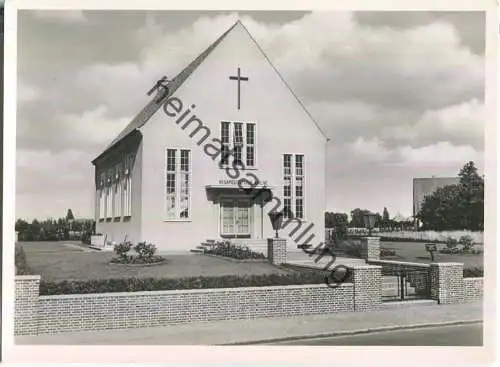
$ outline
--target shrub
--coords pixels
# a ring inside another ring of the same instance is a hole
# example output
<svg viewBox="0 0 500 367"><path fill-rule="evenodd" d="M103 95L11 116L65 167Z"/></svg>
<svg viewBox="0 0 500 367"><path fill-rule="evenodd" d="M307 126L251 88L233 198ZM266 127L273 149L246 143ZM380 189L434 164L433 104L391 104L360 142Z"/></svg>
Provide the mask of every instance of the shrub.
<svg viewBox="0 0 500 367"><path fill-rule="evenodd" d="M27 264L26 257L24 250L22 246L15 246L15 269L16 275L28 275L30 274L30 270Z"/></svg>
<svg viewBox="0 0 500 367"><path fill-rule="evenodd" d="M126 263L130 263L133 257L132 256L128 254L132 247L132 243L130 242L124 242L114 246L114 251L117 256L117 258L113 258L112 261L115 262Z"/></svg>
<svg viewBox="0 0 500 367"><path fill-rule="evenodd" d="M237 259L243 260L244 259L265 259L265 255L261 253L250 250L247 246L238 244L234 244L229 241L222 241L216 243L209 248L205 248L204 253Z"/></svg>
<svg viewBox="0 0 500 367"><path fill-rule="evenodd" d="M484 269L480 267L475 267L473 268L465 268L463 271L463 277L466 278L480 277L484 277Z"/></svg>
<svg viewBox="0 0 500 367"><path fill-rule="evenodd" d="M380 251L380 256L383 257L392 256L396 256L396 251L393 249L381 248Z"/></svg>
<svg viewBox="0 0 500 367"><path fill-rule="evenodd" d="M458 242L463 246L464 252L469 252L472 248L474 246L474 242L471 236L467 235L463 235L465 236L461 236Z"/></svg>
<svg viewBox="0 0 500 367"><path fill-rule="evenodd" d="M456 248L458 241L454 238L450 236L448 236L444 241L448 249Z"/></svg>
<svg viewBox="0 0 500 367"><path fill-rule="evenodd" d="M155 246L152 244L146 244L146 242L139 242L134 248L134 250L137 254L137 260L144 263L151 263L153 262L155 258L155 254L157 250Z"/></svg>
<svg viewBox="0 0 500 367"><path fill-rule="evenodd" d="M228 288L255 287L295 285L321 284L325 281L323 272L319 271L299 271L283 274L241 275L230 275L215 277L207 277L201 276L175 279L171 278L142 278L104 279L99 280L77 281L47 282L42 280L40 284L40 295L77 294L104 293L117 292L129 292L175 290ZM349 278L345 282L353 282Z"/></svg>
<svg viewBox="0 0 500 367"><path fill-rule="evenodd" d="M155 256L157 249L153 244L148 244L145 242L141 242L134 246L133 249L138 255L129 255L129 252L132 248L132 243L130 242L124 242L114 246L114 251L118 256L111 259L111 263L130 264L150 264L160 262L164 260L161 256Z"/></svg>

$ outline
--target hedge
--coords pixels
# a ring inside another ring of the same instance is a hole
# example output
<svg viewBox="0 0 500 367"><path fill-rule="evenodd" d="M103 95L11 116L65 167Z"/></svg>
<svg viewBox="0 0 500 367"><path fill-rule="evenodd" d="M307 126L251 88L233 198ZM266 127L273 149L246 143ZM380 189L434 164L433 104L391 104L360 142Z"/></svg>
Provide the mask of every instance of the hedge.
<svg viewBox="0 0 500 367"><path fill-rule="evenodd" d="M325 273L321 271L298 271L285 274L269 274L242 276L236 275L230 275L215 277L204 277L204 276L180 278L176 279L168 278L136 278L104 279L81 281L72 281L50 282L42 280L40 284L40 295L77 294L108 293L113 292L131 292L199 289L222 288L257 287L295 285L320 284L325 282Z"/></svg>
<svg viewBox="0 0 500 367"><path fill-rule="evenodd" d="M17 245L16 247L15 245L15 269L16 275L28 275L31 273L29 268L27 264L26 257L24 250L22 246Z"/></svg>
<svg viewBox="0 0 500 367"><path fill-rule="evenodd" d="M480 267L476 267L472 268L465 268L463 271L463 277L466 278L484 277L484 269Z"/></svg>

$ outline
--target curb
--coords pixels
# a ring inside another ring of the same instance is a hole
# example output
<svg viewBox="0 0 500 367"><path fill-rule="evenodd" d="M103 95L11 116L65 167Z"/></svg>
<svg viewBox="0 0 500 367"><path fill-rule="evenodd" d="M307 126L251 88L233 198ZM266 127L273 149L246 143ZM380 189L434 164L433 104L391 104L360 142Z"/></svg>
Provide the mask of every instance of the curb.
<svg viewBox="0 0 500 367"><path fill-rule="evenodd" d="M410 330L433 327L444 326L455 326L482 323L484 319L476 319L476 320L441 322L435 323L413 324L402 326L385 326L367 329L348 330L335 332L310 335L294 336L278 338L274 338L258 340L254 340L246 342L239 342L220 344L222 345L229 346L265 344L269 343L280 342L293 341L305 339L318 339L334 337L350 336L380 332L386 332L402 330Z"/></svg>

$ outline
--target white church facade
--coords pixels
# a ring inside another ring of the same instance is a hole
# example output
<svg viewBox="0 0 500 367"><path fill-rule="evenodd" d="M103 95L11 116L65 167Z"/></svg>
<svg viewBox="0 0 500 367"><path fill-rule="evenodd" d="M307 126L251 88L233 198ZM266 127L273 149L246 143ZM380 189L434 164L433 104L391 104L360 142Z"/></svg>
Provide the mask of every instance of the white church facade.
<svg viewBox="0 0 500 367"><path fill-rule="evenodd" d="M245 244L254 249L263 249L268 238L275 235L268 215L270 211L288 209L289 215L279 236L287 238L288 248L295 249L302 244L316 245L324 240L326 137L290 89L242 23L238 21L172 80L158 83L152 99L105 150L92 162L95 168L95 210L96 232L104 235L107 241L119 243L125 240L135 243L143 241L154 244L160 252L188 251L205 241L226 239Z"/></svg>

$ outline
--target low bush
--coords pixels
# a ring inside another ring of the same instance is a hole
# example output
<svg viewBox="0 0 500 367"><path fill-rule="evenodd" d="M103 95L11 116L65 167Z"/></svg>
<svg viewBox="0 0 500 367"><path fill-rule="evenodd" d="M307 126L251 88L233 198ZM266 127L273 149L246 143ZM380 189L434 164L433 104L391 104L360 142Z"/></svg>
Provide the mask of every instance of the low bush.
<svg viewBox="0 0 500 367"><path fill-rule="evenodd" d="M343 253L348 256L351 256L357 258L362 258L363 256L362 251L362 247L360 243L355 242L351 240L345 240L339 248L339 250Z"/></svg>
<svg viewBox="0 0 500 367"><path fill-rule="evenodd" d="M15 246L15 269L16 275L28 275L30 274L30 270L27 264L26 257L24 250L22 246Z"/></svg>
<svg viewBox="0 0 500 367"><path fill-rule="evenodd" d="M229 241L221 241L223 242L218 242L203 251L207 254L215 255L237 259L243 260L244 259L265 259L265 254L261 253L250 250L247 246L238 244L234 244Z"/></svg>
<svg viewBox="0 0 500 367"><path fill-rule="evenodd" d="M472 268L465 268L463 271L463 277L466 278L484 277L484 269L480 267L476 267Z"/></svg>
<svg viewBox="0 0 500 367"><path fill-rule="evenodd" d="M396 251L393 249L381 248L380 251L380 257L396 256Z"/></svg>
<svg viewBox="0 0 500 367"><path fill-rule="evenodd" d="M302 271L300 272L292 272L284 274L267 274L246 276L234 275L229 275L217 277L207 277L201 276L175 279L167 278L142 278L106 279L99 280L77 281L48 282L42 280L40 284L40 295L74 294L107 293L116 292L129 292L152 291L197 289L230 288L275 286L316 284L321 284L325 282L324 273L320 271ZM348 279L346 282L352 281Z"/></svg>
<svg viewBox="0 0 500 367"><path fill-rule="evenodd" d="M141 242L134 246L133 249L138 255L130 255L129 253L132 247L132 242L124 242L114 246L114 251L117 256L111 259L111 263L130 264L151 264L161 262L164 260L161 256L156 256L155 254L157 250L153 244L148 244L145 242Z"/></svg>

